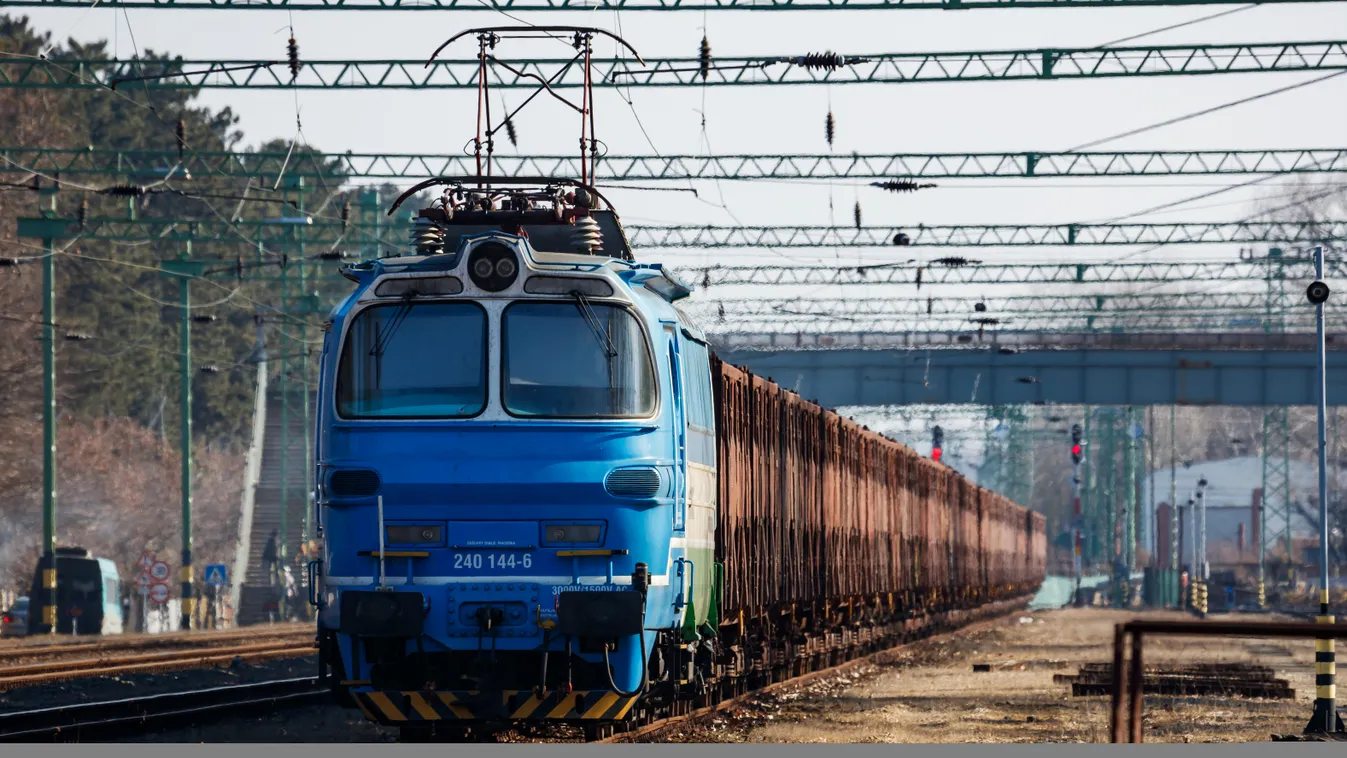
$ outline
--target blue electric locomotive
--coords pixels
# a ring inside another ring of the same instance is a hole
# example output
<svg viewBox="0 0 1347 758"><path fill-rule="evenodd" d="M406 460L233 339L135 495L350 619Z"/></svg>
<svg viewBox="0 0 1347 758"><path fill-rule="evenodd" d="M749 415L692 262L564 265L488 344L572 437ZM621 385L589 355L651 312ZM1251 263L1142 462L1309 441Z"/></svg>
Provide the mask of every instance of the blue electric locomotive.
<svg viewBox="0 0 1347 758"><path fill-rule="evenodd" d="M595 724L630 718L642 697L661 702L694 694L710 660L716 624L714 541L717 490L710 352L703 334L674 304L690 290L658 265L635 263L616 214L594 188L571 180L501 181L472 177L423 181L397 201L437 184L446 188L440 201L420 211L412 233L416 254L370 261L344 269L356 288L330 315L323 344L317 418L317 509L325 546L324 560L311 566L324 669L344 698L378 722L405 727L545 719Z"/></svg>

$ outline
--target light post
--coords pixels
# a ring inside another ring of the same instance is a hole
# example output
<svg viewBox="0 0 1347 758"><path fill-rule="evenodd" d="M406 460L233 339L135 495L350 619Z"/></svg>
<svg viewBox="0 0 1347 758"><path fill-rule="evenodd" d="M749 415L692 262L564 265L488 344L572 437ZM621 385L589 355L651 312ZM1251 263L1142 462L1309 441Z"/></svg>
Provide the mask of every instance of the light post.
<svg viewBox="0 0 1347 758"><path fill-rule="evenodd" d="M1326 367L1326 347L1324 323L1325 306L1331 291L1323 280L1323 247L1315 248L1314 260L1317 279L1307 287L1307 300L1316 307L1317 347L1317 370L1319 385L1317 416L1319 524L1320 613L1315 621L1326 624L1334 624L1334 617L1329 614L1329 568L1326 416L1327 412ZM1316 693L1313 714L1305 732L1330 732L1343 730L1343 723L1336 709L1335 674L1335 647L1333 638L1316 639Z"/></svg>

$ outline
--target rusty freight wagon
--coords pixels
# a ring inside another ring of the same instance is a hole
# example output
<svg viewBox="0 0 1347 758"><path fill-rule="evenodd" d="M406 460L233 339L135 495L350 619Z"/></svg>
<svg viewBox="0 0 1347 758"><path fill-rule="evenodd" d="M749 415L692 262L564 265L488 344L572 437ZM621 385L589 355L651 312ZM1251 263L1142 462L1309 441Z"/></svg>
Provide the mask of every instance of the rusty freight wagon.
<svg viewBox="0 0 1347 758"><path fill-rule="evenodd" d="M713 359L719 482L716 542L719 618L718 679L763 678L773 680L822 667L1020 603L1042 583L1046 567L1045 518L967 480L957 472L742 369Z"/></svg>

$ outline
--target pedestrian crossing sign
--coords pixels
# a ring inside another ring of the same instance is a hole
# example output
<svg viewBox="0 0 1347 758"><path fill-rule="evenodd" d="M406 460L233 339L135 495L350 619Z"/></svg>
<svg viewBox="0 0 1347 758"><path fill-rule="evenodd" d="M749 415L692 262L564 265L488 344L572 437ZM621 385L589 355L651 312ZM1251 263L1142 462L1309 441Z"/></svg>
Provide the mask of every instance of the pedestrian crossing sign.
<svg viewBox="0 0 1347 758"><path fill-rule="evenodd" d="M227 572L225 564L210 564L205 567L205 581L206 585L222 586L227 583Z"/></svg>

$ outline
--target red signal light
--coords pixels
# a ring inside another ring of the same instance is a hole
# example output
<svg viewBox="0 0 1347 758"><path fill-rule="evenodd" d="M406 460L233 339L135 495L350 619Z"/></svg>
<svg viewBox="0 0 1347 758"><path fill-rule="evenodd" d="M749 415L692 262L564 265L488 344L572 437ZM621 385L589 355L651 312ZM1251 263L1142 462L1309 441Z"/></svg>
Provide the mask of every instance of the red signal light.
<svg viewBox="0 0 1347 758"><path fill-rule="evenodd" d="M1082 452L1082 446L1078 444L1072 446L1071 452L1073 456L1079 456Z"/></svg>
<svg viewBox="0 0 1347 758"><path fill-rule="evenodd" d="M934 447L932 451L932 455L931 456L933 461L939 462L941 458L942 454L942 449L938 447Z"/></svg>

